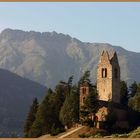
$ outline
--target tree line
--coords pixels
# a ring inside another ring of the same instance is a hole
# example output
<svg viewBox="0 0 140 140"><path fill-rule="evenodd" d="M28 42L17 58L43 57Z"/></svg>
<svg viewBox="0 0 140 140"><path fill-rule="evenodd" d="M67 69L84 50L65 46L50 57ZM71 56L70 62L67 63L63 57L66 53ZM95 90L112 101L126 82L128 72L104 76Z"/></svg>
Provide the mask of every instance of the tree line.
<svg viewBox="0 0 140 140"><path fill-rule="evenodd" d="M92 84L90 80L90 71L86 71L77 84L73 85L73 76L69 77L68 81L67 82L61 81L57 84L54 90L50 89L48 89L46 94L44 98L41 103L38 103L38 102L37 98L34 99L32 104L27 115L26 122L25 121L24 131L25 137L38 137L45 134L57 135L59 133L65 131L65 128L70 128L74 125L80 123L86 123L89 125L93 126L95 123L95 118L94 117L99 107L98 100L98 94L96 89L96 85ZM122 80L120 84L121 88L121 94L120 101L122 105L128 106L133 110L140 112L140 85L135 82L133 83L128 87L126 82ZM86 99L84 105L80 111L79 104L79 94L80 86L84 81L88 82L89 86L89 94ZM137 125L137 122L131 119L130 117L130 122L133 124ZM135 117L140 118L135 113ZM92 117L87 117L87 116L91 116Z"/></svg>
<svg viewBox="0 0 140 140"><path fill-rule="evenodd" d="M68 80L67 82L60 81L58 85L56 86L54 92L52 89L48 89L45 97L41 103L39 104L36 98L34 99L33 103L30 108L29 113L28 113L24 129L25 137L38 137L42 135L47 134L55 135L66 130L65 129L64 127L67 126L68 128L74 123L78 122L79 110L79 105L78 107L79 101L79 95L77 86L76 86L72 84L73 78L73 76L71 76Z"/></svg>

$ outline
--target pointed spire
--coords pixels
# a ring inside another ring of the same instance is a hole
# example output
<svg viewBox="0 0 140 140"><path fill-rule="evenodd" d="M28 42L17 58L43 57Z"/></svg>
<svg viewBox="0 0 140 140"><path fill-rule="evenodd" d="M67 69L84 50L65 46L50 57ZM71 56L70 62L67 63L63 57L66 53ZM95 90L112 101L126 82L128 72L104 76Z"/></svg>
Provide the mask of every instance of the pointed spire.
<svg viewBox="0 0 140 140"><path fill-rule="evenodd" d="M115 50L114 52L113 54L113 58L117 59L115 58L117 58L117 54Z"/></svg>
<svg viewBox="0 0 140 140"><path fill-rule="evenodd" d="M105 52L103 49L101 56L102 55L103 56Z"/></svg>
<svg viewBox="0 0 140 140"><path fill-rule="evenodd" d="M114 51L112 56L110 60L112 64L113 63L116 62L118 64L119 64L118 61L118 59L116 51Z"/></svg>
<svg viewBox="0 0 140 140"><path fill-rule="evenodd" d="M108 51L107 50L103 50L100 60L100 62L108 62L106 61L110 62L109 55Z"/></svg>
<svg viewBox="0 0 140 140"><path fill-rule="evenodd" d="M103 56L105 56L109 58L109 54L107 50L103 50L102 55Z"/></svg>
<svg viewBox="0 0 140 140"><path fill-rule="evenodd" d="M108 51L105 51L105 56L106 54L109 59L109 55Z"/></svg>

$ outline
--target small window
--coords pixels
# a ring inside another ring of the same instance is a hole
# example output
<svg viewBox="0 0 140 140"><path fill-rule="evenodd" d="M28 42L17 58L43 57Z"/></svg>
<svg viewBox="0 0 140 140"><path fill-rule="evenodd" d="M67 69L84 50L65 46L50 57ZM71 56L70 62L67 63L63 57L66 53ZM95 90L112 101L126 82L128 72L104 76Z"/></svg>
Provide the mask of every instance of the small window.
<svg viewBox="0 0 140 140"><path fill-rule="evenodd" d="M104 76L104 69L103 67L101 73L102 71L102 79Z"/></svg>
<svg viewBox="0 0 140 140"><path fill-rule="evenodd" d="M86 89L82 88L83 96L85 94L85 90Z"/></svg>
<svg viewBox="0 0 140 140"><path fill-rule="evenodd" d="M107 69L105 67L105 79L107 76Z"/></svg>
<svg viewBox="0 0 140 140"><path fill-rule="evenodd" d="M82 88L83 95L87 94L86 93L86 88L84 88L86 87Z"/></svg>
<svg viewBox="0 0 140 140"><path fill-rule="evenodd" d="M102 68L102 78L106 78L107 76L107 68Z"/></svg>

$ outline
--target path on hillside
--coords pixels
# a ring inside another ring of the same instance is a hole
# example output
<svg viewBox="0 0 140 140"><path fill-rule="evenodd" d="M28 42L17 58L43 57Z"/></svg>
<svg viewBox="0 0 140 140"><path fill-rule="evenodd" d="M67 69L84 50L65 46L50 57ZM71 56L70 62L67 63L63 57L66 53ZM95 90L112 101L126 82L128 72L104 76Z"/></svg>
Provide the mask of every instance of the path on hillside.
<svg viewBox="0 0 140 140"><path fill-rule="evenodd" d="M85 126L79 126L79 127L63 135L62 135L59 137L57 138L64 138L68 136L69 135L70 135L75 132L83 128Z"/></svg>

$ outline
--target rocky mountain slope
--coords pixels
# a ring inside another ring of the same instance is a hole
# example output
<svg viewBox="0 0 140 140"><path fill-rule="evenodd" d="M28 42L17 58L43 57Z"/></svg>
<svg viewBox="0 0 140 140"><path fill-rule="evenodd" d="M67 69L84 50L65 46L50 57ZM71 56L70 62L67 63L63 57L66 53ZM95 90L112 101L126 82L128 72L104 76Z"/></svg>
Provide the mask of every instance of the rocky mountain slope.
<svg viewBox="0 0 140 140"><path fill-rule="evenodd" d="M126 50L121 47L117 46L113 46L109 44L97 43L90 43L82 42L75 38L70 37L69 35L65 35L61 33L51 32L43 32L43 33L31 31L27 32L19 30L6 29L0 33L0 68L6 69L19 75L38 82L49 87L54 87L59 80L68 80L66 79L74 73L75 79L76 82L83 72L88 69L91 71L91 77L94 82L96 79L96 71L97 63L99 59L99 55L100 55L103 49L112 50L116 50L118 54L121 71L121 79L125 80L129 82L135 80L140 82L140 77L139 73L140 65L139 61L140 59L140 53L131 52Z"/></svg>
<svg viewBox="0 0 140 140"><path fill-rule="evenodd" d="M40 101L44 96L47 88L37 83L27 79L21 77L6 70L0 69L0 137L16 135L16 134L21 135L23 131L23 128L27 114L28 111L30 106L31 105L34 98L35 97L37 97Z"/></svg>

